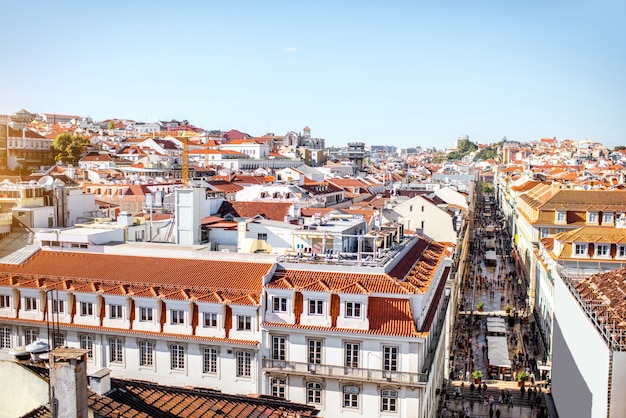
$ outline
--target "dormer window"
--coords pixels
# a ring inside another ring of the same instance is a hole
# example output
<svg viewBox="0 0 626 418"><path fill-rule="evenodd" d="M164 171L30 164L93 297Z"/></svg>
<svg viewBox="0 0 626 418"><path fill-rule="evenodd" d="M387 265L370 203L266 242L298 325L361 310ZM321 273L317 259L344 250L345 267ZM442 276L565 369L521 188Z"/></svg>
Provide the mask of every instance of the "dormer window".
<svg viewBox="0 0 626 418"><path fill-rule="evenodd" d="M276 312L287 312L287 298L281 297L273 297L273 311Z"/></svg>
<svg viewBox="0 0 626 418"><path fill-rule="evenodd" d="M346 302L346 315L345 313L346 318L360 318L361 316L361 303L357 302Z"/></svg>
<svg viewBox="0 0 626 418"><path fill-rule="evenodd" d="M556 214L556 222L563 223L567 222L566 221L566 212L564 211L557 211Z"/></svg>
<svg viewBox="0 0 626 418"><path fill-rule="evenodd" d="M609 252L609 246L607 245L597 245L595 246L596 250L596 256L604 257L608 256Z"/></svg>
<svg viewBox="0 0 626 418"><path fill-rule="evenodd" d="M310 299L309 302L309 315L323 315L323 311L324 301L322 300L318 300Z"/></svg>
<svg viewBox="0 0 626 418"><path fill-rule="evenodd" d="M28 311L33 311L37 309L37 299L33 297L25 297L25 310Z"/></svg>
<svg viewBox="0 0 626 418"><path fill-rule="evenodd" d="M0 295L0 308L10 308L10 296L8 295Z"/></svg>
<svg viewBox="0 0 626 418"><path fill-rule="evenodd" d="M587 244L575 244L575 255L579 256L586 255L587 255Z"/></svg>
<svg viewBox="0 0 626 418"><path fill-rule="evenodd" d="M588 212L588 216L587 221L589 223L598 223L598 213L596 212Z"/></svg>
<svg viewBox="0 0 626 418"><path fill-rule="evenodd" d="M618 246L618 250L617 253L620 258L625 258L626 256L626 246L624 245L620 245L622 246Z"/></svg>
<svg viewBox="0 0 626 418"><path fill-rule="evenodd" d="M602 222L604 224L612 224L613 222L613 213L603 213Z"/></svg>

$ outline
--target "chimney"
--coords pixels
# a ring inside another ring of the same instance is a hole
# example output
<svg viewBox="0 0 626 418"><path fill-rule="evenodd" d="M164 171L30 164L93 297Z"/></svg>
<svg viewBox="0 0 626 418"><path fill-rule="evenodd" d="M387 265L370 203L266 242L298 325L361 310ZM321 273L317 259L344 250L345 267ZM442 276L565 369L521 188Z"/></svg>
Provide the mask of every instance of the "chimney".
<svg viewBox="0 0 626 418"><path fill-rule="evenodd" d="M110 374L111 370L107 368L103 368L88 376L89 378L89 386L91 390L101 396L105 395L111 391L111 379Z"/></svg>
<svg viewBox="0 0 626 418"><path fill-rule="evenodd" d="M50 352L49 360L50 362L50 397L51 417L56 418L67 417L88 418L87 393L87 389L86 358L88 350L74 348L60 348Z"/></svg>

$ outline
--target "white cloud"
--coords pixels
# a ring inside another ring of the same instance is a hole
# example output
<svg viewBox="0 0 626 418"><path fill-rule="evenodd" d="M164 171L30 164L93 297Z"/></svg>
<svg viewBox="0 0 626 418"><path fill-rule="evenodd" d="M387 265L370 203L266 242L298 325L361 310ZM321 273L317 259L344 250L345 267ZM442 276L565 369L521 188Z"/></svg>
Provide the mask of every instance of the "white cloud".
<svg viewBox="0 0 626 418"><path fill-rule="evenodd" d="M285 50L283 51L290 53L297 52L297 48L295 47L288 47L283 49Z"/></svg>

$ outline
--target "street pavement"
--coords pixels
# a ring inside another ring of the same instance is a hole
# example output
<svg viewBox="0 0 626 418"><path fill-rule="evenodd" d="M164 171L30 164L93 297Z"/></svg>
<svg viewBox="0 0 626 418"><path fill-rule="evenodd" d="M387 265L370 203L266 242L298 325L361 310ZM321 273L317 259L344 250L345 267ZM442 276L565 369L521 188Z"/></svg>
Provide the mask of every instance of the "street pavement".
<svg viewBox="0 0 626 418"><path fill-rule="evenodd" d="M503 254L510 254L510 242L507 231L501 231L497 236L485 234L485 228L490 225L496 226L500 217L496 214L492 217L483 217L483 210L478 208L475 221L476 233L470 248L471 258L466 276L462 280L462 300L458 309L451 350L454 355L448 389L445 395L441 417L475 417L489 417L489 398L493 397L491 410L500 409L500 417L557 417L549 391L550 387L548 377L538 369L536 360L545 361L543 348L534 327L533 315L527 315L525 280L518 280L517 270L512 257L502 257ZM504 376L488 376L488 352L486 320L487 316L499 316L505 318L509 358L513 366L512 372ZM475 381L470 374L475 370L483 371L483 381L487 386L487 403L484 393L470 392L470 384ZM529 398L527 390L523 397L515 377L516 371L526 370L533 373L534 382L527 381L524 388L533 390ZM495 263L486 264L485 259L489 238L495 245L495 252L500 255ZM504 390L512 396L512 404L505 399L500 402ZM483 302L482 312L478 312L478 302ZM509 324L508 315L513 315L513 326ZM511 308L510 314L504 311L508 304Z"/></svg>

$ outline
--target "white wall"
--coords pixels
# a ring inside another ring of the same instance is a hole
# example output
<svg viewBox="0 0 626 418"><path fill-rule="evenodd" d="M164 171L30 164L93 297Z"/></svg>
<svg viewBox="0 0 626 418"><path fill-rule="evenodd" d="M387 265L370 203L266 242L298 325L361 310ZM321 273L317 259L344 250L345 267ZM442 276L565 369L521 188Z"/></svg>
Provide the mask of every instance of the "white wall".
<svg viewBox="0 0 626 418"><path fill-rule="evenodd" d="M11 417L22 416L35 409L41 406L49 404L49 392L47 382L31 371L12 361L0 361L0 376L4 377L0 380L0 416L5 417Z"/></svg>

